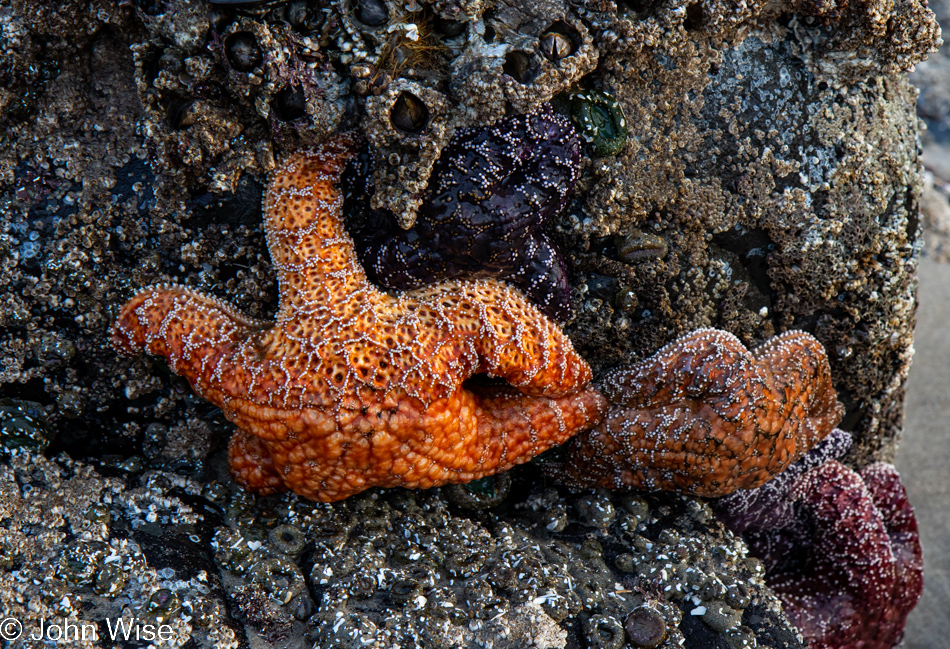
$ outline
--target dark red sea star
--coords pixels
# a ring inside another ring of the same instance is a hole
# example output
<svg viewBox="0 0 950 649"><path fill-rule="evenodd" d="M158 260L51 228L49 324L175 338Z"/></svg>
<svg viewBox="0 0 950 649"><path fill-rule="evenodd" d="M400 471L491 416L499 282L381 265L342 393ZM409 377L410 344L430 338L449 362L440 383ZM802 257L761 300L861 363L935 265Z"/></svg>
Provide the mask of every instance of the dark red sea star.
<svg viewBox="0 0 950 649"><path fill-rule="evenodd" d="M773 533L745 534L752 554L766 558L767 581L783 602L789 620L801 631L810 649L889 649L900 642L908 613L915 605L923 589L923 564L916 519L895 467L882 463L872 464L858 473L833 460L806 472L796 483L791 496L797 505L798 526ZM775 535L785 538L776 543Z"/></svg>
<svg viewBox="0 0 950 649"><path fill-rule="evenodd" d="M245 487L265 494L284 488L320 501L338 500L373 486L425 487L470 481L520 464L598 421L606 406L602 396L588 385L592 373L565 335L517 291L496 280L448 281L394 295L379 290L367 280L341 219L341 197L336 185L344 164L355 152L355 138L345 135L315 150L299 151L278 167L264 199L266 240L280 281L280 305L274 323L250 320L218 300L181 287L160 286L143 289L124 306L114 326L112 342L121 351L166 356L173 371L187 378L197 393L217 405L238 428L230 447L231 474ZM476 389L461 383L479 372L506 379L510 386Z"/></svg>
<svg viewBox="0 0 950 649"><path fill-rule="evenodd" d="M842 416L843 408L837 401L824 348L809 334L795 330L776 337L750 352L730 333L713 329L700 329L682 337L633 367L610 372L602 382L604 395L613 403L602 423L568 443L564 478L576 486L670 490L710 497L725 495L738 488L756 488L783 470L830 432Z"/></svg>

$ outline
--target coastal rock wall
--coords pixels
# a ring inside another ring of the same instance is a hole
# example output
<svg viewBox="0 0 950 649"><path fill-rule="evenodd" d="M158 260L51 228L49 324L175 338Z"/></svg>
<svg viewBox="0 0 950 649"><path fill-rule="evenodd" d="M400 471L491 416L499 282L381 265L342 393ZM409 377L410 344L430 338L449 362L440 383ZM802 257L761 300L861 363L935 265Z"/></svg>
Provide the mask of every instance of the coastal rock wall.
<svg viewBox="0 0 950 649"><path fill-rule="evenodd" d="M804 329L824 344L854 447L847 461L856 466L892 458L902 425L904 382L911 357L921 188L914 90L903 75L939 45L939 29L925 3L908 0L849 2L562 2L340 0L214 3L203 0L78 0L53 4L0 0L0 398L0 444L69 454L73 460L4 460L0 513L12 550L0 554L1 598L17 598L14 572L29 562L58 561L75 602L89 596L98 574L73 577L72 551L98 571L107 545L69 549L65 522L36 520L63 532L41 549L25 545L24 497L30 483L51 507L63 480L105 473L115 494L146 487L162 508L178 510L182 497L204 520L192 539L194 519L163 518L160 526L97 492L86 505L115 510L92 532L136 570L148 562L151 572L122 583L130 604L183 620L190 613L169 604L169 592L201 592L199 573L213 574L212 636L175 627L204 646L232 646L291 633L303 644L302 619L324 634L376 632L391 617L389 637L487 642L501 633L567 647L640 631L620 628L646 602L665 625L669 648L685 637L705 646L742 646L751 636L770 646L800 646L739 540L708 517L701 501L671 497L630 498L552 490L533 466L515 472L515 486L501 507L474 514L439 494L385 493L299 515L308 551L291 556L268 535L282 514L313 506L294 497L248 502L244 493L225 487L221 463L231 425L162 364L144 357L118 358L106 338L117 308L141 286L170 281L227 298L251 317L268 318L277 308L276 282L261 229L261 196L267 175L284 152L322 141L337 130L359 129L367 142L359 174L371 206L403 228L413 223L435 162L455 132L549 104L572 120L584 139L580 178L566 209L548 221L546 236L560 249L571 285L571 315L563 328L596 373L638 361L691 329L713 327L731 331L750 349L784 330ZM370 575L372 566L333 565L316 543L373 545L363 554L393 574L363 603L313 576L320 565ZM506 551L529 542L564 543L564 555L532 557L539 583L530 602L516 598L518 557ZM475 568L459 577L444 549L455 526L482 552ZM435 535L419 544L429 572L402 576L411 548L399 555L393 543L408 529ZM423 596L458 580L430 597L459 602L464 630L440 611L412 608L417 586ZM172 540L189 556L187 574L167 573L162 547ZM242 558L213 550L233 533L263 549ZM307 587L275 605L268 589L297 575ZM66 587L53 582L26 594L47 606ZM683 554L667 576L651 546ZM674 582L698 587L680 599L662 594ZM581 576L589 581L576 601L565 594ZM335 524L347 529L328 540L320 536ZM378 520L380 529L362 529L354 520ZM519 629L493 618L502 608Z"/></svg>

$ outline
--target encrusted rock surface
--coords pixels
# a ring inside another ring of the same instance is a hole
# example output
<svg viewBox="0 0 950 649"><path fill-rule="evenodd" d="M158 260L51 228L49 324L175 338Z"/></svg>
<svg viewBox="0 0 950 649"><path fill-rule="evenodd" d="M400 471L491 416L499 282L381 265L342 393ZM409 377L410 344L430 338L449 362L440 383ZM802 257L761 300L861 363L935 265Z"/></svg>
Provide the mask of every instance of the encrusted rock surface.
<svg viewBox="0 0 950 649"><path fill-rule="evenodd" d="M194 480L170 472L90 465L61 456L51 460L21 449L0 470L0 607L21 621L28 633L38 633L40 620L66 619L96 625L103 639L117 617L170 626L174 636L166 645L222 649L245 647L569 647L623 647L625 621L633 613L663 626L662 649L682 647L687 636L696 647L762 646L800 648L773 594L764 586L762 566L699 500L675 496L652 497L586 492L572 495L518 481L506 504L488 514L461 509L438 491L375 490L336 504L314 503L292 495L255 499L233 484ZM69 644L73 647L99 646L91 641Z"/></svg>
<svg viewBox="0 0 950 649"><path fill-rule="evenodd" d="M840 426L855 435L852 465L891 459L902 422L903 389L912 348L921 184L914 91L903 75L940 42L933 16L921 1L734 3L717 0L642 2L328 0L218 5L201 0L75 0L59 3L0 0L0 397L18 400L3 405L0 443L72 455L74 462L30 459L45 472L86 475L87 465L104 463L146 473L117 473L119 491L147 488L149 475L196 494L210 488L231 427L162 364L148 358L118 359L105 334L117 308L137 289L156 282L176 282L229 299L251 316L266 318L276 310L276 283L262 233L260 203L265 177L281 153L349 127L365 133L377 208L390 209L404 227L412 223L434 163L456 128L485 124L548 102L568 114L580 96L612 96L624 117L627 139L589 140L575 198L547 232L568 262L574 316L565 329L597 375L616 365L630 365L692 329L709 325L733 332L749 348L788 328L812 332L828 351L834 383L847 412ZM470 521L477 536L505 548L505 524L547 541L554 536L579 557L585 538L607 539L598 526L571 513L576 494L539 491L541 479L528 468L521 493L489 513L462 516L435 494L379 493L359 500L394 529L426 507L453 522ZM507 631L515 644L530 636L556 647L624 623L607 605L557 620L539 603L474 584L470 597L503 602L507 617L447 629L478 642ZM237 635L304 640L298 609L260 596L258 582L235 576L209 559L212 531L205 529L194 546L216 602L230 611L215 623ZM89 539L121 549L123 565L142 567L122 591L134 609L169 581L200 592L197 574L158 576L168 566L137 539L138 551L112 528ZM683 602L660 613L687 637L723 647L738 618L730 612L690 615ZM4 461L3 532L25 538L23 457ZM796 646L784 622L752 604L741 619L763 646ZM708 539L687 513L658 516L643 535L659 544L663 533ZM549 512L563 512L550 531L506 516L542 496ZM13 576L28 560L18 549L12 564L0 560L5 597L27 588ZM295 561L317 612L325 592L311 583L312 549ZM611 532L600 561L643 552ZM347 602L342 629L385 622ZM244 534L235 519L203 512L215 529ZM77 539L51 535L46 562ZM740 566L754 601L773 601ZM653 511L691 507L687 501L650 501ZM291 513L289 500L246 504ZM607 590L629 577L611 570ZM41 474L35 488L58 494ZM622 495L602 496L620 512ZM92 507L103 490L83 496ZM308 504L312 517L332 514ZM333 506L352 514L357 502ZM74 524L49 520L51 530Z"/></svg>
<svg viewBox="0 0 950 649"><path fill-rule="evenodd" d="M612 349L622 355L647 354L681 332L708 325L730 330L748 344L793 327L812 332L828 350L838 393L847 410L843 426L857 433L857 449L862 458L893 453L892 441L900 429L904 383L911 355L920 181L918 174L914 90L898 77L876 77L843 87L802 62L794 29L766 39L753 34L732 49L694 53L706 62L702 75L651 59L642 66L625 64L606 76L624 105L633 143L618 159L595 166L589 202L562 226L566 242L578 236L587 238L591 249L577 254L579 267L590 269L574 276L582 303L571 327L582 351ZM618 264L613 240L635 227L662 236L670 249L665 257L632 265ZM638 299L624 301L629 291Z"/></svg>
<svg viewBox="0 0 950 649"><path fill-rule="evenodd" d="M858 460L889 459L900 425L903 385L910 354L920 193L913 90L900 76L871 72L868 61L891 73L917 63L937 41L932 15L911 1L885 12L899 29L880 35L881 10L846 8L823 18L767 12L757 5L740 12L700 2L688 11L671 5L563 7L604 41L596 71L577 88L594 87L615 96L627 117L628 144L616 157L589 158L576 199L551 233L567 257L577 314L567 330L596 370L637 361L688 330L705 325L731 330L749 347L791 327L810 331L829 349L836 388L848 411L842 425L855 433ZM71 435L134 441L152 420L167 426L213 417L180 388L162 389L170 382L141 359L117 365L102 336L112 308L138 286L172 280L229 297L252 315L266 316L274 308L275 284L260 229L259 196L276 151L369 117L358 105L378 96L346 90L360 78L325 67L345 54L325 32L341 29L337 5L296 14L297 4L239 10L200 2L143 2L114 6L79 2L29 15L27 2L2 8L4 73L9 75L0 162L3 187L3 364L0 375L9 396L45 393L55 430L66 417L79 417ZM299 117L281 122L267 106L302 73L312 85L302 88ZM461 20L464 33L483 31L516 10L506 5L485 18ZM445 64L436 71L453 82L438 92L454 97L453 84L467 83L472 74ZM624 253L631 237L660 239L643 259ZM453 33L462 27L431 16L432 24ZM370 136L371 159L384 156ZM422 83L408 72L393 81ZM177 28L169 23L172 8L180 11ZM566 85L537 94L539 103ZM203 37L168 36L198 30ZM483 98L494 107L510 100ZM389 192L409 185L386 182Z"/></svg>

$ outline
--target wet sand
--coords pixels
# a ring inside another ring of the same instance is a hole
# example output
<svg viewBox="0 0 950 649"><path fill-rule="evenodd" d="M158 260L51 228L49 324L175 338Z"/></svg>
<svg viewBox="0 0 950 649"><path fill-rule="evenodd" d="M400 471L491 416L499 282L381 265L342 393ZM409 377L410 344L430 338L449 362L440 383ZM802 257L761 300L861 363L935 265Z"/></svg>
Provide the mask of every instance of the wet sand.
<svg viewBox="0 0 950 649"><path fill-rule="evenodd" d="M907 407L904 437L897 456L897 465L917 514L924 554L925 588L923 596L908 620L904 649L950 649L950 523L950 266L923 257L919 267L919 303L915 341L916 351L908 382Z"/></svg>

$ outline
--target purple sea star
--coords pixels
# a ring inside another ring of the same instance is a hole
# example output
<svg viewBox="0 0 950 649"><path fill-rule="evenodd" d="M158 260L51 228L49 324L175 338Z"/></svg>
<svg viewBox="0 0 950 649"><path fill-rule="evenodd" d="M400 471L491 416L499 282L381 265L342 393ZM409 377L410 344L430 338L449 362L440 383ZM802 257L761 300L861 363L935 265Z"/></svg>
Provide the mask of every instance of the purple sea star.
<svg viewBox="0 0 950 649"><path fill-rule="evenodd" d="M800 504L803 523L811 524L810 543L798 546L796 556L788 557L784 566L776 566L767 580L783 601L789 619L802 633L811 649L889 649L901 640L907 615L916 603L922 591L922 558L916 520L895 467L884 464L871 465L858 474L835 461L830 461L806 473L796 484L793 497Z"/></svg>
<svg viewBox="0 0 950 649"><path fill-rule="evenodd" d="M568 120L554 113L549 105L545 105L529 113L504 119L491 127L460 129L447 145L435 167L414 226L409 230L400 229L390 214L379 212L370 215L370 223L361 229L362 261L374 281L392 289L408 289L455 277L501 279L521 289L547 315L563 320L569 315L570 288L563 259L541 226L563 208L578 179L581 150L578 136Z"/></svg>
<svg viewBox="0 0 950 649"><path fill-rule="evenodd" d="M737 493L713 503L725 524L745 538L752 554L762 559L766 568L766 580L782 600L790 621L800 630L810 649L888 649L900 642L907 616L922 592L922 558L916 519L896 469L890 464L875 463L857 473L830 458L843 453L848 438L838 432L779 477L760 488Z"/></svg>

